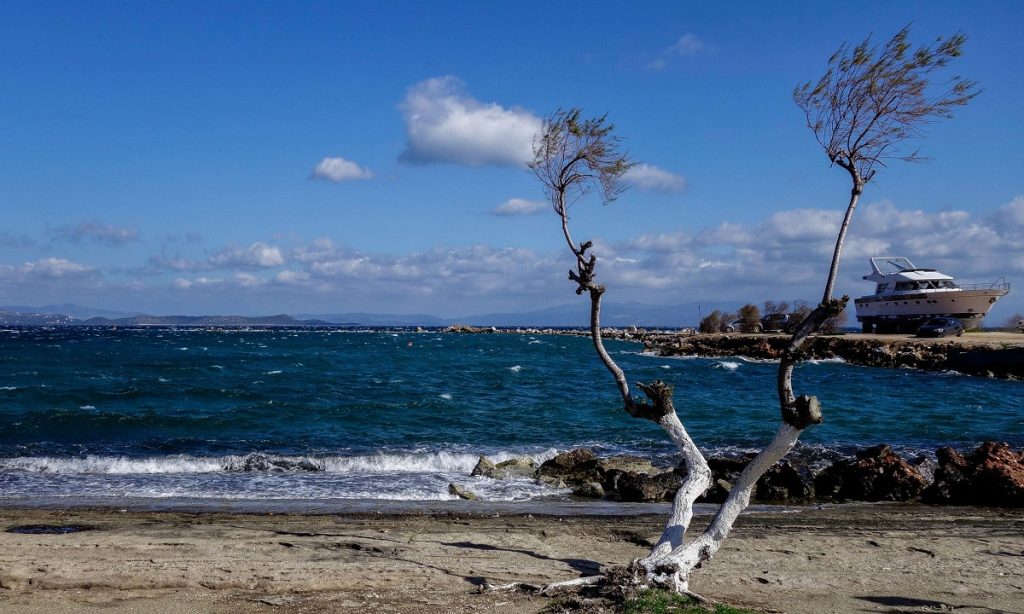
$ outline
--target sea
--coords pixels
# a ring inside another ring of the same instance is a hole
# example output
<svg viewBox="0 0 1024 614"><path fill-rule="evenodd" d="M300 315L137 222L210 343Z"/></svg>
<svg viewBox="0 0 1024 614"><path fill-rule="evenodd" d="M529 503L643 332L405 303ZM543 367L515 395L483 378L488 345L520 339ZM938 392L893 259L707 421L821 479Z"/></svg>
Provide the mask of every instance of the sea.
<svg viewBox="0 0 1024 614"><path fill-rule="evenodd" d="M455 499L448 487L453 483L473 491L485 502L517 503L570 500L570 492L524 478L503 480L469 476L481 453L496 461L526 455L540 462L569 449L588 446L600 455L635 454L670 468L681 460L665 435L655 424L631 418L624 412L616 388L585 336L532 334L456 334L437 331L320 329L210 329L53 327L0 330L0 505L157 505L164 501L206 509L258 508L286 503L301 509L347 503L367 510L393 502L441 502ZM908 458L932 455L938 446L969 448L989 439L1024 446L1024 383L937 372L862 367L826 360L799 364L794 375L796 393L818 395L826 422L807 430L794 453L821 464L871 445L886 443ZM634 383L661 379L675 385L677 412L706 455L738 455L758 449L770 440L780 424L775 385L776 363L735 358L667 358L645 353L641 344L609 340L608 349Z"/></svg>

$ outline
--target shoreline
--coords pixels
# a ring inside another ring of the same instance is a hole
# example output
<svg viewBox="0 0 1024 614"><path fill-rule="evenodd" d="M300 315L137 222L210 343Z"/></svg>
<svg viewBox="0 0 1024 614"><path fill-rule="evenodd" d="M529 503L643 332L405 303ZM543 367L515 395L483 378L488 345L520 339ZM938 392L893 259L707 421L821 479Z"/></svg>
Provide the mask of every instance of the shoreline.
<svg viewBox="0 0 1024 614"><path fill-rule="evenodd" d="M479 513L471 503L462 512L339 514L265 514L157 512L80 509L0 509L0 609L30 614L89 611L234 612L538 612L553 600L528 594L478 592L483 581L551 581L589 575L645 554L666 520L663 514L596 516L566 513L551 515ZM944 508L896 504L853 504L743 513L716 559L693 577L692 589L710 598L745 607L796 614L858 611L921 612L955 608L965 613L1020 612L1019 594L1024 588L1024 511L977 508ZM6 532L15 525L76 525L90 529L66 534L19 534ZM692 530L702 530L710 516L698 510Z"/></svg>
<svg viewBox="0 0 1024 614"><path fill-rule="evenodd" d="M803 349L807 359L840 359L851 365L888 368L905 368L929 371L950 371L967 375L1014 380L1024 379L1024 335L1016 333L992 332L967 333L963 337L921 338L904 334L883 335L879 334L849 333L838 335L813 335ZM646 350L661 356L744 357L756 360L778 360L788 342L790 336L782 334L719 333L684 336L659 334L646 334L642 338Z"/></svg>

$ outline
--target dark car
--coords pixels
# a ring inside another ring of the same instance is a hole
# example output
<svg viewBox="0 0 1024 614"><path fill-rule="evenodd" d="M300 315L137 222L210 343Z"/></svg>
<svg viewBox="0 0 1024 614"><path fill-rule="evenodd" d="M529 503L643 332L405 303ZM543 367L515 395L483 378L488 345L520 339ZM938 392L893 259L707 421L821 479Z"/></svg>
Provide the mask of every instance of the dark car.
<svg viewBox="0 0 1024 614"><path fill-rule="evenodd" d="M960 321L954 318L934 318L929 320L917 329L917 336L922 337L942 337L954 335L960 337L963 333L963 327Z"/></svg>

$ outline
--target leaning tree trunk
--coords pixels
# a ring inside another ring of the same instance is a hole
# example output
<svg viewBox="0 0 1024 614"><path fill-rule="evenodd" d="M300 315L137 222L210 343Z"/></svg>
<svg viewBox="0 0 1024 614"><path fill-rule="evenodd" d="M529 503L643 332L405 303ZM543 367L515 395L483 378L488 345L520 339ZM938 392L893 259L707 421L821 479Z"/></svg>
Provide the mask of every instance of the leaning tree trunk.
<svg viewBox="0 0 1024 614"><path fill-rule="evenodd" d="M615 380L627 412L633 417L651 420L663 428L682 455L687 474L674 498L671 513L661 537L648 555L631 563L628 569L631 583L642 586L655 586L689 594L689 578L691 573L717 553L739 514L749 505L750 497L757 480L772 466L792 449L804 429L823 420L815 397L795 397L790 386L786 395L780 393L782 423L773 439L746 467L708 527L697 537L687 542L686 535L692 518L695 501L711 486L711 472L706 459L689 435L678 415L673 400L673 387L660 381L637 385L649 400L637 402L633 397L624 373L604 347L600 325L601 302L605 287L594 283L595 256L587 253L592 243L576 245L570 236L564 205L555 209L561 215L563 235L576 258L576 270L569 273L569 278L578 284L577 293L587 292L591 301L590 332L596 352ZM790 359L786 371L790 374L800 346L835 311L831 303L823 303L805 320L794 334L786 354ZM603 578L596 576L547 585L544 590L567 586L594 583Z"/></svg>

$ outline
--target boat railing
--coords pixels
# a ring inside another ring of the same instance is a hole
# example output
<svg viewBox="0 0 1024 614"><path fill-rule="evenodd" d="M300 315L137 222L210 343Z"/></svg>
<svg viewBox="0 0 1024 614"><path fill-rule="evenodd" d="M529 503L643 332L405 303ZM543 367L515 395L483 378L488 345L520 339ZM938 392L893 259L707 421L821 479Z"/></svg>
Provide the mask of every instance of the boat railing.
<svg viewBox="0 0 1024 614"><path fill-rule="evenodd" d="M1005 280L1005 278L1000 278L994 282L984 283L958 284L962 290L999 290L1010 291L1010 283Z"/></svg>

